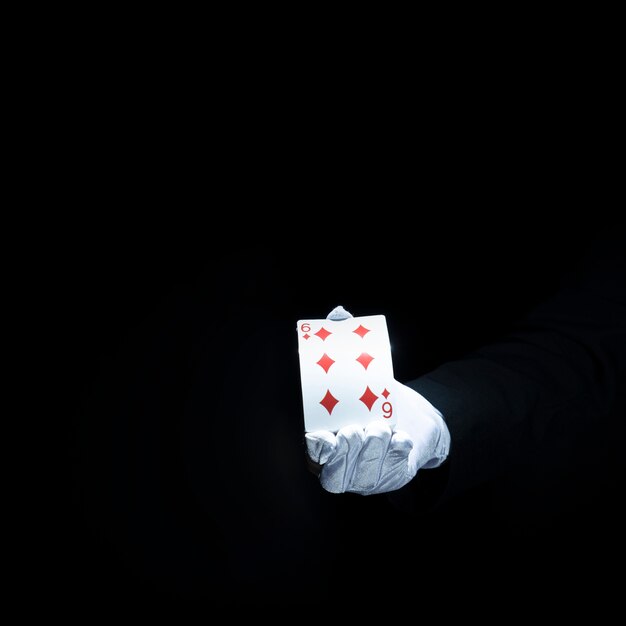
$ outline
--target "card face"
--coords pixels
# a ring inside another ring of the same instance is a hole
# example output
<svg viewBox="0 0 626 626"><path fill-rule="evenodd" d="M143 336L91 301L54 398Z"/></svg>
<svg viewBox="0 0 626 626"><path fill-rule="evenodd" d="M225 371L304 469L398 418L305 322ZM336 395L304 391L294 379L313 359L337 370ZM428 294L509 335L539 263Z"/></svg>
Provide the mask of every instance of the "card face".
<svg viewBox="0 0 626 626"><path fill-rule="evenodd" d="M395 424L394 407L394 382L392 357L385 315L372 315L345 319L340 321L325 319L299 320L297 325L299 358L305 432L321 429L335 431L351 423L364 426L373 421L380 420L391 425Z"/></svg>

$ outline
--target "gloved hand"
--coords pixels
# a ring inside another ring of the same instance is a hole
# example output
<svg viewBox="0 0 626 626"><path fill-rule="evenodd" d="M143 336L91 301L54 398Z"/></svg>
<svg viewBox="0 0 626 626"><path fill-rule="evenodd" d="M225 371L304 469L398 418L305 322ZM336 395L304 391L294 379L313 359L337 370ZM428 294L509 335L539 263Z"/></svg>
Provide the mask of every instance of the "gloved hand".
<svg viewBox="0 0 626 626"><path fill-rule="evenodd" d="M412 480L420 469L438 467L448 456L450 445L450 433L440 412L420 394L396 380L396 423L393 429L388 425L381 422L372 422L364 428L356 425L345 426L336 432L320 430L305 433L307 453L314 466L319 470L319 477L322 487L332 493L352 492L364 495L383 493L399 489ZM328 319L340 320L353 316L340 306L329 313Z"/></svg>

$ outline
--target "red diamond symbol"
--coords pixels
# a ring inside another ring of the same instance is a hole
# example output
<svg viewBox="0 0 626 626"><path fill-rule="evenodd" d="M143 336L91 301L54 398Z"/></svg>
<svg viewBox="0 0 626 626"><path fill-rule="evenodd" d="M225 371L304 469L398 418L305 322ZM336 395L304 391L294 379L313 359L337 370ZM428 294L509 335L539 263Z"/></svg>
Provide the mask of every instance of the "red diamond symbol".
<svg viewBox="0 0 626 626"><path fill-rule="evenodd" d="M390 394L390 392L385 388L381 395L385 397L386 400Z"/></svg>
<svg viewBox="0 0 626 626"><path fill-rule="evenodd" d="M311 337L308 333L305 333L303 336L304 339L307 340Z"/></svg>
<svg viewBox="0 0 626 626"><path fill-rule="evenodd" d="M328 389L324 397L319 403L331 414L335 406L339 401L333 396Z"/></svg>
<svg viewBox="0 0 626 626"><path fill-rule="evenodd" d="M359 327L353 331L353 332L357 334L363 338L370 330L361 325L359 325Z"/></svg>
<svg viewBox="0 0 626 626"><path fill-rule="evenodd" d="M322 327L315 333L313 333L321 339L324 340L331 334L333 334Z"/></svg>
<svg viewBox="0 0 626 626"><path fill-rule="evenodd" d="M368 365L369 365L373 359L375 358L364 352L355 360L358 362L367 370Z"/></svg>
<svg viewBox="0 0 626 626"><path fill-rule="evenodd" d="M319 365L328 373L328 371L331 366L331 365L336 362L325 353L324 354L317 363Z"/></svg>
<svg viewBox="0 0 626 626"><path fill-rule="evenodd" d="M368 386L363 394L359 399L361 401L367 406L368 410L372 411L371 410L373 405L376 401L378 397L371 390Z"/></svg>

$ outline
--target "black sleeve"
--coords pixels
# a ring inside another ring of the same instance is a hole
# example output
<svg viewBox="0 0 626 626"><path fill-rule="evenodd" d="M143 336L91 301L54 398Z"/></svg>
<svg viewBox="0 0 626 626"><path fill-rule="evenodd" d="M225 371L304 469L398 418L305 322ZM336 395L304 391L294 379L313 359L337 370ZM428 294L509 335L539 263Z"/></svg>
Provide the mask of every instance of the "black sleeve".
<svg viewBox="0 0 626 626"><path fill-rule="evenodd" d="M456 360L441 365L429 373L406 383L434 404L443 414L451 433L451 452L441 469L419 471L415 482L437 482L434 501L439 503L521 467L527 467L535 459L548 459L542 480L550 480L550 472L570 473L585 467L615 462L616 452L611 450L611 445L624 436L624 391L626 387L626 282L625 243L623 233L612 233L597 241L573 280L536 308L503 339Z"/></svg>

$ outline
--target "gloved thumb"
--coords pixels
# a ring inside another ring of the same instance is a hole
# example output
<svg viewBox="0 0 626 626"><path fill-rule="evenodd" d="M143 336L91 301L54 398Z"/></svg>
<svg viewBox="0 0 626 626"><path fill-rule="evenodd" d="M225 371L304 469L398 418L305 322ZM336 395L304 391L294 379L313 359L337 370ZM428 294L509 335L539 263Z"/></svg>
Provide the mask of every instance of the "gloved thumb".
<svg viewBox="0 0 626 626"><path fill-rule="evenodd" d="M332 310L327 316L327 319L335 321L339 321L354 317L351 313L345 310L343 306L339 305Z"/></svg>

